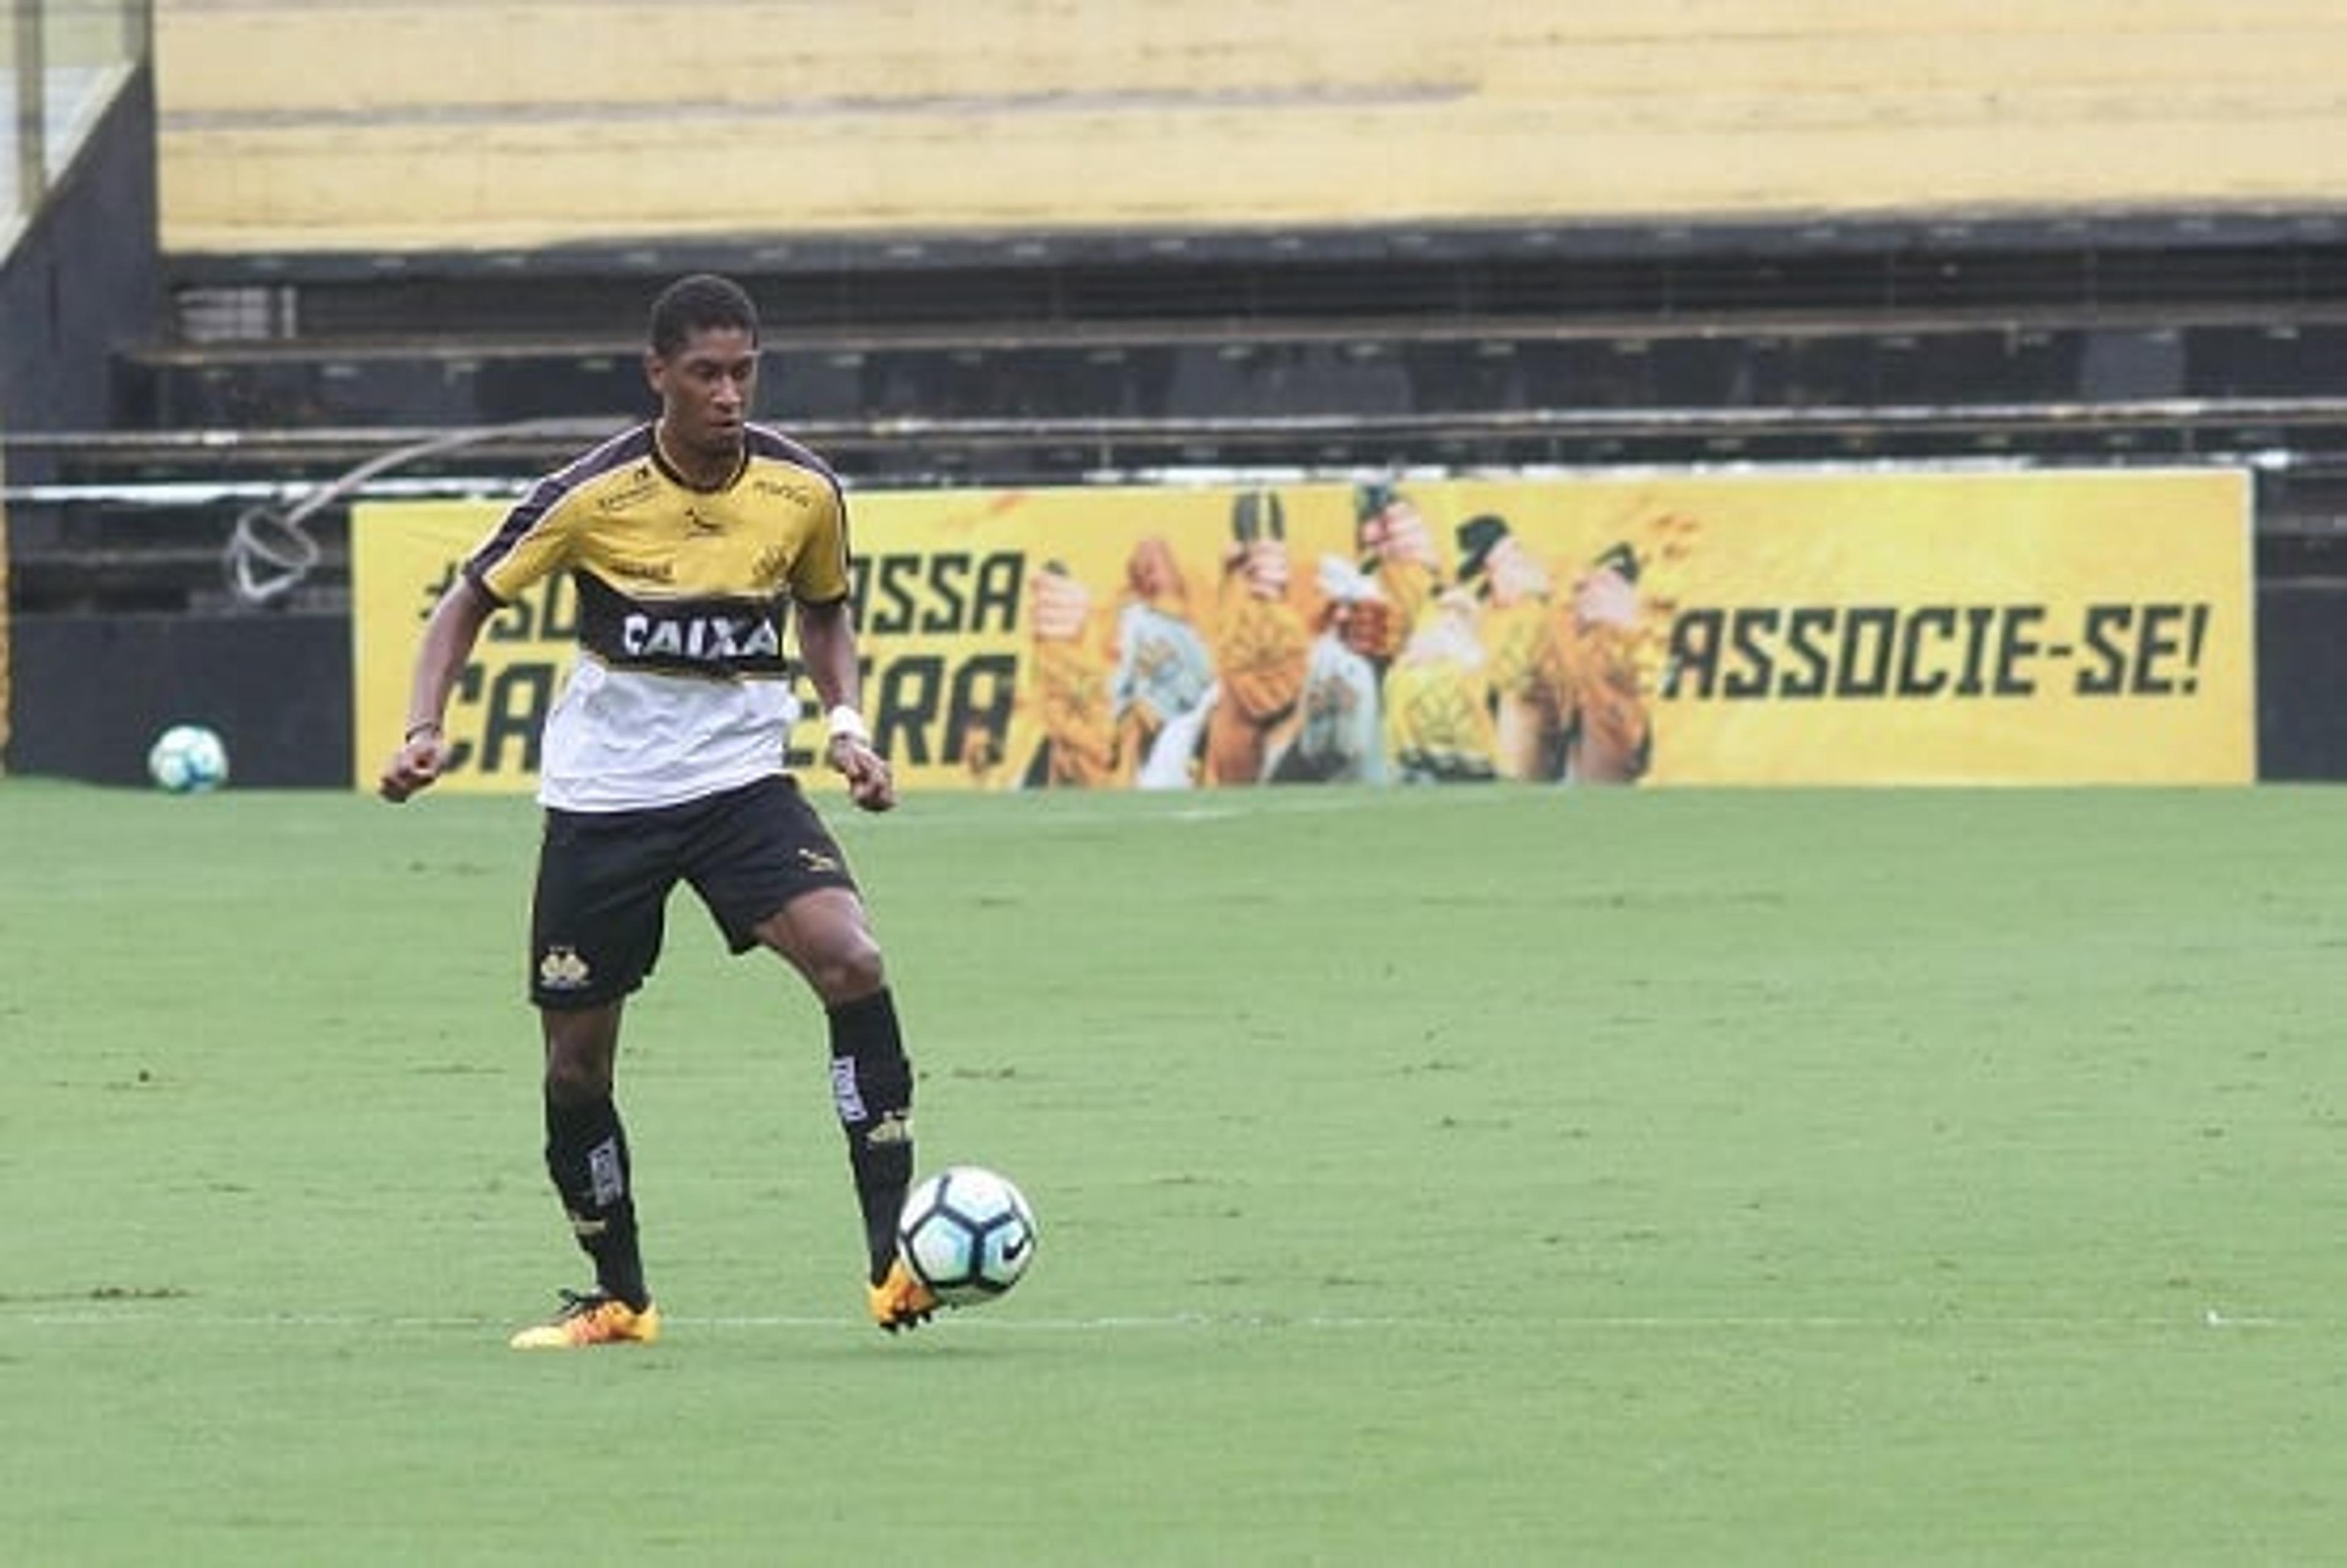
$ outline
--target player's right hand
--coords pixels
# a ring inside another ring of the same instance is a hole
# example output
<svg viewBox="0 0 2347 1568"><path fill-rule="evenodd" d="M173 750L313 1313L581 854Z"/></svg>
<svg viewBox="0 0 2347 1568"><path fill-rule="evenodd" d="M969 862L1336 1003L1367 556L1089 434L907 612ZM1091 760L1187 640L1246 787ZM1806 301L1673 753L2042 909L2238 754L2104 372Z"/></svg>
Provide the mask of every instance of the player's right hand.
<svg viewBox="0 0 2347 1568"><path fill-rule="evenodd" d="M377 789L382 797L394 804L402 804L438 778L447 750L446 736L437 731L426 731L404 743L382 772Z"/></svg>

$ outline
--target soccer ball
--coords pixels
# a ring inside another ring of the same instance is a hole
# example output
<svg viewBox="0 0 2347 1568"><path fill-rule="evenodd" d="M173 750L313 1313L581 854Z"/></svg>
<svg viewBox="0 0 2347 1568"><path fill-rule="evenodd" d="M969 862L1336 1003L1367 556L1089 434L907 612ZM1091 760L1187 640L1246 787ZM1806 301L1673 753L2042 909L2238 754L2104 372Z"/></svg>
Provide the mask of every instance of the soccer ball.
<svg viewBox="0 0 2347 1568"><path fill-rule="evenodd" d="M899 1253L907 1267L947 1306L973 1305L999 1297L1017 1284L1032 1263L1038 1235L1031 1209L1017 1186L998 1173L974 1166L954 1166L938 1171L916 1184L907 1196L898 1227Z"/></svg>
<svg viewBox="0 0 2347 1568"><path fill-rule="evenodd" d="M211 790L225 782L230 769L226 749L218 733L199 724L176 724L165 730L152 744L147 758L149 774L159 787L171 794L181 794Z"/></svg>

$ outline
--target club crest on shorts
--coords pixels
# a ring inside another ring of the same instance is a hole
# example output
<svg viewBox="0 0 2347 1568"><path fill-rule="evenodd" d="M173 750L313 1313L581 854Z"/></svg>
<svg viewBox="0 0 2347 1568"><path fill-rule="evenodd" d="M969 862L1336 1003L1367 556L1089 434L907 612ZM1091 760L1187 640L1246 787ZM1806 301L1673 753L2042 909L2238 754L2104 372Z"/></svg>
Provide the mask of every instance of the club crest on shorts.
<svg viewBox="0 0 2347 1568"><path fill-rule="evenodd" d="M555 946L546 949L538 965L538 975L540 986L548 990L573 990L583 989L591 979L591 968L574 948L565 946Z"/></svg>

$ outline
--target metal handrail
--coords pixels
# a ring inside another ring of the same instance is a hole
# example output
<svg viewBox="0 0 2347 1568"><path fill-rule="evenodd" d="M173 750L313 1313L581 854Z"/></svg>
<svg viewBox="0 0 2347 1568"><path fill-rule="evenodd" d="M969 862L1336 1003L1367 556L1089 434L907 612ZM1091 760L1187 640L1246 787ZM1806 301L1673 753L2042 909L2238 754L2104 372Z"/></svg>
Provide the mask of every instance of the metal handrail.
<svg viewBox="0 0 2347 1568"><path fill-rule="evenodd" d="M2266 398L2181 398L2039 403L1531 409L1426 413L1201 416L951 417L898 416L793 422L789 428L810 441L948 440L973 445L1045 441L1209 440L1265 436L1436 437L1460 435L1604 436L1643 433L1837 432L1846 430L1970 430L1986 427L2115 428L2206 424L2294 425L2347 421L2347 396ZM619 412L608 416L550 418L454 429L409 426L343 426L0 432L0 445L15 449L170 455L229 455L242 451L334 452L361 448L413 460L430 452L518 441L597 439L642 416Z"/></svg>
<svg viewBox="0 0 2347 1568"><path fill-rule="evenodd" d="M783 361L841 352L1082 350L1214 346L1277 348L1362 342L1452 344L1500 339L1516 344L1700 340L1934 338L1957 334L2221 330L2286 326L2294 329L2347 324L2347 300L2294 306L2282 323L2270 306L2254 301L2100 304L2090 313L2042 304L1955 305L1928 309L1793 308L1700 315L1627 312L1536 315L1493 311L1399 316L1368 313L1311 317L1143 315L1014 323L892 323L858 325L793 324L769 353ZM188 339L138 345L125 352L142 364L167 367L392 360L484 361L552 357L634 359L642 344L623 332L431 333L408 331L311 336Z"/></svg>

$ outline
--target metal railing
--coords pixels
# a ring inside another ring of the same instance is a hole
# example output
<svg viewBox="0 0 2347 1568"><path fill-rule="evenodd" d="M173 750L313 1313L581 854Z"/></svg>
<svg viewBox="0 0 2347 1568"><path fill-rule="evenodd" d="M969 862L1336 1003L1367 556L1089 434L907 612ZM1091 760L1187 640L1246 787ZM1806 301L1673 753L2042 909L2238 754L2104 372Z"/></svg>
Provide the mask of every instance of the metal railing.
<svg viewBox="0 0 2347 1568"><path fill-rule="evenodd" d="M1112 471L1119 451L1198 446L1242 453L1333 444L1425 451L1449 441L1547 441L1586 444L1640 438L1734 444L1745 440L1864 437L1896 452L1901 437L1967 436L2009 444L2011 456L2026 457L2045 438L2082 434L2137 437L2147 450L2208 456L2235 452L2243 432L2270 431L2280 446L2307 436L2327 449L2347 443L2347 396L2049 401L2004 404L1522 409L1419 413L1171 417L869 418L794 422L791 432L823 451L865 454L948 448L968 452L1054 446L1092 449ZM356 426L0 432L0 446L74 456L82 468L170 466L193 473L234 471L258 477L276 465L367 466L464 451L482 460L481 471L498 473L562 456L627 425L634 415L615 412L608 416L548 418L458 429Z"/></svg>
<svg viewBox="0 0 2347 1568"><path fill-rule="evenodd" d="M2347 398L1745 409L1533 410L1512 413L1167 419L868 419L792 426L861 485L1182 482L1324 478L1664 465L1687 471L1726 471L1769 465L1813 467L2221 465L2253 469L2278 506L2258 524L2262 535L2337 534L2347 497ZM48 432L0 435L0 449L70 456L70 478L0 488L0 501L59 512L82 507L100 516L231 519L217 558L228 598L247 607L288 602L302 589L333 589L346 567L337 545L349 503L364 497L514 494L532 477L629 422L620 415L440 429L364 427ZM157 551L136 527L119 534L118 571L138 558L148 572L186 572L186 545Z"/></svg>

